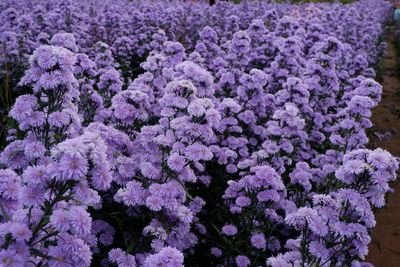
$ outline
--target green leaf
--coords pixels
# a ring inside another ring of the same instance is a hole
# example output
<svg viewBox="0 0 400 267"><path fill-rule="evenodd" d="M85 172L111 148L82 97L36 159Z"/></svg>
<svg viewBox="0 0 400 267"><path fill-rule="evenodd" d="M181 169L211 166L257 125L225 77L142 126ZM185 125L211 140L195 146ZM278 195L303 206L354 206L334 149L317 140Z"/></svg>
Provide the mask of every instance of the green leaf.
<svg viewBox="0 0 400 267"><path fill-rule="evenodd" d="M136 239L134 239L129 245L126 250L125 252L128 254L130 254L136 245Z"/></svg>
<svg viewBox="0 0 400 267"><path fill-rule="evenodd" d="M57 258L49 256L50 255L45 254L39 250L34 248L31 248L30 250L32 254L37 255L35 256L39 256L45 259L51 260L51 259L55 260L53 259L57 260Z"/></svg>

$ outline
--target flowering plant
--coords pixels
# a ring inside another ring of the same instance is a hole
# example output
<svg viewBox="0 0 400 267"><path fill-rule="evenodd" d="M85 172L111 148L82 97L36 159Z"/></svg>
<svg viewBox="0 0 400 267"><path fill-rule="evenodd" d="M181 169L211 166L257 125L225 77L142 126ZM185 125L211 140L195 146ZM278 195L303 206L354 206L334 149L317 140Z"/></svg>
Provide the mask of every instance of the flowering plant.
<svg viewBox="0 0 400 267"><path fill-rule="evenodd" d="M255 1L236 4L221 2L211 7L202 3L125 1L97 2L41 0L35 2L7 0L0 3L0 32L3 55L0 59L0 77L13 91L15 99L2 126L7 132L0 155L0 266L143 266L147 267L207 266L369 266L365 262L371 230L375 225L373 209L383 207L399 166L398 160L383 149L368 150L366 132L371 126L371 110L380 101L382 90L375 78L374 67L382 57L385 46L381 39L390 5L386 2L364 0L350 4L328 3L291 5Z"/></svg>

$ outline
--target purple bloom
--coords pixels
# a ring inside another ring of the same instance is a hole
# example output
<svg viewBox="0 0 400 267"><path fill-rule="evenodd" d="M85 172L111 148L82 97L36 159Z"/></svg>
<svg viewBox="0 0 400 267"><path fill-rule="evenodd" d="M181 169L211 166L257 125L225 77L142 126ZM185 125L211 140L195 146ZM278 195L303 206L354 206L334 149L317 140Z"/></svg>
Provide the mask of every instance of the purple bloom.
<svg viewBox="0 0 400 267"><path fill-rule="evenodd" d="M200 144L195 144L188 146L185 152L185 154L188 158L189 159L193 161L205 160L209 160L212 159L213 155L211 151L205 146Z"/></svg>
<svg viewBox="0 0 400 267"><path fill-rule="evenodd" d="M25 147L25 153L27 157L32 158L39 158L43 156L46 150L46 149L42 143L40 142L30 142L32 143L28 143Z"/></svg>
<svg viewBox="0 0 400 267"><path fill-rule="evenodd" d="M59 73L54 71L53 72L45 73L40 77L39 83L41 86L42 87L47 90L55 89L61 84L58 74L59 76Z"/></svg>
<svg viewBox="0 0 400 267"><path fill-rule="evenodd" d="M180 220L186 223L188 223L192 222L193 218L193 215L189 208L185 207L186 206L181 206L178 210L178 216Z"/></svg>
<svg viewBox="0 0 400 267"><path fill-rule="evenodd" d="M365 163L360 160L350 160L345 162L344 167L346 169L351 173L355 174L359 174L363 172L366 168L367 167Z"/></svg>
<svg viewBox="0 0 400 267"><path fill-rule="evenodd" d="M391 156L390 155L387 151L381 150L375 150L370 153L367 159L370 164L375 167L379 169L383 169L388 167L391 162L390 159Z"/></svg>
<svg viewBox="0 0 400 267"><path fill-rule="evenodd" d="M121 259L122 260L118 262L118 266L123 267L135 267L136 265L135 257L132 255L123 255L125 256Z"/></svg>
<svg viewBox="0 0 400 267"><path fill-rule="evenodd" d="M223 226L222 229L222 233L228 236L233 236L237 234L237 229L234 225L230 224Z"/></svg>
<svg viewBox="0 0 400 267"><path fill-rule="evenodd" d="M33 110L32 111L32 106L26 103L24 103L21 97L17 98L16 103L12 108L9 115L18 121L20 121L24 120L32 114Z"/></svg>
<svg viewBox="0 0 400 267"><path fill-rule="evenodd" d="M211 254L212 254L216 257L220 257L222 256L222 252L219 248L213 247L210 249Z"/></svg>
<svg viewBox="0 0 400 267"><path fill-rule="evenodd" d="M320 217L315 217L317 218L313 218L309 223L310 229L311 229L313 233L322 237L328 234L328 230L329 230L325 220L324 220Z"/></svg>
<svg viewBox="0 0 400 267"><path fill-rule="evenodd" d="M21 191L20 192L19 197L20 201L26 205L35 207L40 206L44 203L45 199L44 190L39 186L30 186L28 187L23 187Z"/></svg>
<svg viewBox="0 0 400 267"><path fill-rule="evenodd" d="M50 224L58 231L65 232L69 230L70 229L69 218L70 218L68 212L62 209L59 209L54 211L50 217Z"/></svg>
<svg viewBox="0 0 400 267"><path fill-rule="evenodd" d="M66 180L79 180L84 177L88 170L88 163L86 159L82 157L76 155L74 156L66 155L61 158L60 163L59 170L61 174L61 179Z"/></svg>
<svg viewBox="0 0 400 267"><path fill-rule="evenodd" d="M134 256L132 255L127 254L120 249L118 248L114 249L111 249L108 255L108 259L109 258L111 262L115 263L119 266L124 267L135 267L136 265L136 260Z"/></svg>
<svg viewBox="0 0 400 267"><path fill-rule="evenodd" d="M37 61L39 66L44 69L50 69L54 67L57 63L57 57L50 48L51 47L46 46L43 46L37 52Z"/></svg>
<svg viewBox="0 0 400 267"><path fill-rule="evenodd" d="M176 249L171 247L163 247L160 252L156 254L148 256L145 261L144 264L145 267L165 266L166 267L184 267L183 262L184 258L182 253Z"/></svg>
<svg viewBox="0 0 400 267"><path fill-rule="evenodd" d="M110 261L115 262L117 263L122 261L122 260L125 255L125 253L119 248L115 248L110 250L108 256L110 260Z"/></svg>
<svg viewBox="0 0 400 267"><path fill-rule="evenodd" d="M18 241L27 241L31 238L32 234L27 225L18 223L13 223L10 227L10 229L9 230L13 237L14 238Z"/></svg>
<svg viewBox="0 0 400 267"><path fill-rule="evenodd" d="M200 117L204 115L206 111L206 110L202 104L201 98L191 103L190 104L188 107L188 111L190 115L197 117Z"/></svg>
<svg viewBox="0 0 400 267"><path fill-rule="evenodd" d="M59 267L58 266L62 267L66 266L70 266L74 264L72 260L71 258L70 260L68 253L62 248L64 247L52 246L49 250L49 255L55 258L51 260L50 259L49 264Z"/></svg>
<svg viewBox="0 0 400 267"><path fill-rule="evenodd" d="M168 166L173 170L178 172L182 170L186 163L185 158L176 153L173 153L173 154L169 156L168 161Z"/></svg>
<svg viewBox="0 0 400 267"><path fill-rule="evenodd" d="M44 125L45 123L45 113L40 111L35 111L31 113L31 114L27 119L27 123L32 126L35 127L40 127Z"/></svg>
<svg viewBox="0 0 400 267"><path fill-rule="evenodd" d="M48 120L50 125L51 125L55 127L61 128L67 125L70 121L70 116L68 113L61 111L58 111L51 113Z"/></svg>
<svg viewBox="0 0 400 267"><path fill-rule="evenodd" d="M146 206L149 207L150 210L155 211L160 211L162 209L164 201L158 196L149 196L146 200Z"/></svg>
<svg viewBox="0 0 400 267"><path fill-rule="evenodd" d="M24 260L15 250L11 249L4 249L0 250L0 263L5 267L16 267L21 266L24 264Z"/></svg>
<svg viewBox="0 0 400 267"><path fill-rule="evenodd" d="M95 189L100 190L105 190L109 188L111 183L113 179L112 173L109 169L109 166L101 166L103 167L98 167L93 169L91 172L92 176L91 183Z"/></svg>
<svg viewBox="0 0 400 267"><path fill-rule="evenodd" d="M311 242L309 245L309 252L318 258L323 259L323 260L328 258L329 256L329 252L328 250L322 242L315 241L311 241Z"/></svg>
<svg viewBox="0 0 400 267"><path fill-rule="evenodd" d="M397 159L382 149L367 150L367 129L372 127L371 110L381 100L382 88L374 79L376 74L372 67L381 60L385 47L382 36L391 5L384 1L359 1L347 5L327 3L294 5L271 3L267 1L244 1L238 5L226 2L211 7L203 3L187 3L160 1L127 3L108 1L106 6L94 9L84 1L39 1L35 7L24 1L2 1L0 40L3 55L0 59L0 74L11 92L26 91L31 94L19 96L10 110L5 147L0 158L0 181L1 211L0 240L7 241L0 253L0 265L23 266L32 263L43 266L90 266L93 255L97 265L183 267L184 257L198 259L196 244L211 245L203 239L215 230L213 224L201 223L207 215L217 215L223 238L213 238L208 261L221 266L230 265L305 266L319 264L367 266L360 261L368 252L369 234L376 223L372 207L382 207L399 168ZM108 258L103 252L114 243L114 237L123 237L128 252L110 247ZM240 252L235 255L221 251L233 246ZM126 229L115 227L117 222L123 222ZM141 221L132 228L125 223Z"/></svg>
<svg viewBox="0 0 400 267"><path fill-rule="evenodd" d="M246 266L250 265L250 259L249 261L248 257L242 255L238 255L240 256L235 257L235 261L237 266L240 267L248 267Z"/></svg>
<svg viewBox="0 0 400 267"><path fill-rule="evenodd" d="M80 206L75 206L77 207L74 207L68 212L69 218L70 229L74 234L82 236L86 234L90 233L91 226L92 222L92 219L89 214L84 207Z"/></svg>
<svg viewBox="0 0 400 267"><path fill-rule="evenodd" d="M237 198L235 202L237 206L238 205L240 207L245 207L250 205L251 204L251 200L247 197L241 196Z"/></svg>
<svg viewBox="0 0 400 267"><path fill-rule="evenodd" d="M143 162L140 166L142 173L145 177L147 177L151 179L159 179L160 177L160 171L152 164L148 162Z"/></svg>
<svg viewBox="0 0 400 267"><path fill-rule="evenodd" d="M265 237L263 233L257 233L259 234L254 234L252 235L250 240L252 245L256 248L261 249L265 249L266 247L266 242Z"/></svg>

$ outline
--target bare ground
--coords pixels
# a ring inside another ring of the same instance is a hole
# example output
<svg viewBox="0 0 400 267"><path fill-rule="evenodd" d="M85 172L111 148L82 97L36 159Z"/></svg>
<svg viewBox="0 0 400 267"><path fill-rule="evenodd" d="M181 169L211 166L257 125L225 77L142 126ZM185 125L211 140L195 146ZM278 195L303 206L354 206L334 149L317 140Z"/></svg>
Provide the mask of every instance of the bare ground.
<svg viewBox="0 0 400 267"><path fill-rule="evenodd" d="M395 193L389 195L388 200L388 205L376 213L376 217L377 225L372 234L373 241L369 247L370 252L366 260L372 263L377 267L400 267L400 182L395 185ZM382 141L378 141L376 145L387 150L396 156L400 157L400 121L390 111L386 106L393 105L400 109L400 76L395 72L396 60L396 52L395 47L392 41L395 28L391 27L388 37L387 57L383 61L383 83L383 92L382 99L378 106L373 111L373 115L372 120L375 125L376 129L384 131L392 128L394 132L388 140Z"/></svg>

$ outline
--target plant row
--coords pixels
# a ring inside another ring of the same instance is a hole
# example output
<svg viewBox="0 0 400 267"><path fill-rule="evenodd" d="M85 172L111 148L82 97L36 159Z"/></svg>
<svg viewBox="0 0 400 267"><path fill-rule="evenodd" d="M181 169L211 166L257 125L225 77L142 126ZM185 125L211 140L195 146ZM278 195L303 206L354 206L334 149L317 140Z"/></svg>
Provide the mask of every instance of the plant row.
<svg viewBox="0 0 400 267"><path fill-rule="evenodd" d="M396 177L399 162L384 149L367 150L367 130L372 127L371 111L380 101L382 88L375 80L374 68L382 56L386 45L382 41L385 20L391 9L389 2L364 0L350 4L326 3L293 5L256 2L206 4L158 1L7 1L0 3L1 73L2 90L7 100L2 108L9 115L3 120L6 140L0 158L0 263L4 266L167 266L371 266L364 262L375 221L373 210L385 206L385 196Z"/></svg>

